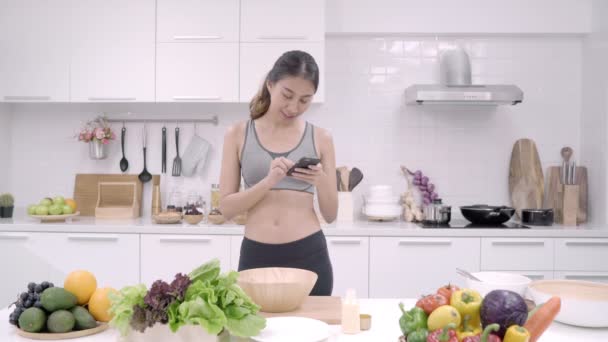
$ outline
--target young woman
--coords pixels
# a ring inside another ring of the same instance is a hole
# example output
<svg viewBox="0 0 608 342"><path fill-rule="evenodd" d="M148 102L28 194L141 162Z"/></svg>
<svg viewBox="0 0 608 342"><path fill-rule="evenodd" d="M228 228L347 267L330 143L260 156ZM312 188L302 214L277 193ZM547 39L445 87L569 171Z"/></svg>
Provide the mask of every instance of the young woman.
<svg viewBox="0 0 608 342"><path fill-rule="evenodd" d="M240 251L239 270L266 267L288 267L306 269L316 273L319 277L310 295L331 295L333 286L333 273L325 238L313 206L313 197L316 191L320 211L326 222L335 221L337 210L337 193L334 146L330 133L305 121L301 116L309 107L319 83L319 69L312 56L302 51L290 51L283 54L274 64L259 91L250 103L250 120L230 126L225 135L220 181L220 211L228 219L247 211L245 235ZM319 158L321 163L304 168L296 168L292 175L287 175L289 169L302 157ZM239 192L241 176L244 181L245 191Z"/></svg>

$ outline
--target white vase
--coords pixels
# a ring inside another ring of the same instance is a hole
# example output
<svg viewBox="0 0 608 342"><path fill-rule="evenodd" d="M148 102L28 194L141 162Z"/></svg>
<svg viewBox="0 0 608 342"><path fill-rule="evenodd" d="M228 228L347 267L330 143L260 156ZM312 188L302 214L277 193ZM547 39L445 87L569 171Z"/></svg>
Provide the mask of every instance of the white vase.
<svg viewBox="0 0 608 342"><path fill-rule="evenodd" d="M108 154L108 146L107 144L103 144L100 140L93 140L89 142L89 155L91 159L95 160L99 160L107 158Z"/></svg>
<svg viewBox="0 0 608 342"><path fill-rule="evenodd" d="M147 328L144 333L133 331L127 336L119 339L119 342L226 342L231 341L229 333L226 330L219 335L210 335L202 326L194 325L185 325L179 328L177 332L173 333L170 329L168 325L162 324L156 324L151 328Z"/></svg>

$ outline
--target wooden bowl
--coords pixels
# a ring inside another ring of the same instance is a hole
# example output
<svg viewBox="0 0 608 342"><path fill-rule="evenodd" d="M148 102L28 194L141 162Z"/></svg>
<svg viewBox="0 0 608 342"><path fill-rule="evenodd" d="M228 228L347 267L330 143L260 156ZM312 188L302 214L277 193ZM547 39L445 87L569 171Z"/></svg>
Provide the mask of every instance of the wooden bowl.
<svg viewBox="0 0 608 342"><path fill-rule="evenodd" d="M183 217L186 222L192 225L196 225L200 223L203 220L204 216L205 215L200 214L198 215L184 215Z"/></svg>
<svg viewBox="0 0 608 342"><path fill-rule="evenodd" d="M540 280L531 282L528 288L531 295L537 305L544 303L553 296L557 296L561 298L561 309L555 320L563 323L577 326L597 328L608 327L608 316L606 313L606 307L608 307L608 284L573 280Z"/></svg>
<svg viewBox="0 0 608 342"><path fill-rule="evenodd" d="M310 293L316 282L318 277L316 273L304 269L290 268L271 267L269 268L259 268L246 270L239 272L238 284L252 299L255 303L261 306L261 311L275 313L289 312L295 310L300 306Z"/></svg>
<svg viewBox="0 0 608 342"><path fill-rule="evenodd" d="M160 224L173 224L180 223L182 219L182 217L181 213L175 212L161 212L160 214L152 216L155 223Z"/></svg>
<svg viewBox="0 0 608 342"><path fill-rule="evenodd" d="M208 220L213 224L222 224L226 222L226 221L225 217L221 214L211 214L209 215L208 216Z"/></svg>

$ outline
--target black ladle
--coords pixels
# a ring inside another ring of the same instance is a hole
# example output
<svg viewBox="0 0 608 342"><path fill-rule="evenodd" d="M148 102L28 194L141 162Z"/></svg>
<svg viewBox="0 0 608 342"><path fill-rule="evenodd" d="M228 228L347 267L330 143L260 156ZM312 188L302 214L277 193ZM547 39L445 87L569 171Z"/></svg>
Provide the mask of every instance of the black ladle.
<svg viewBox="0 0 608 342"><path fill-rule="evenodd" d="M152 179L152 175L147 171L146 164L146 128L144 124L143 137L143 150L144 164L144 168L142 172L140 173L138 177L141 182L144 183L148 182Z"/></svg>
<svg viewBox="0 0 608 342"><path fill-rule="evenodd" d="M120 168L122 172L126 172L129 166L128 160L126 159L124 149L125 138L126 132L126 128L124 127L122 128L121 137L122 154L122 158L120 161Z"/></svg>

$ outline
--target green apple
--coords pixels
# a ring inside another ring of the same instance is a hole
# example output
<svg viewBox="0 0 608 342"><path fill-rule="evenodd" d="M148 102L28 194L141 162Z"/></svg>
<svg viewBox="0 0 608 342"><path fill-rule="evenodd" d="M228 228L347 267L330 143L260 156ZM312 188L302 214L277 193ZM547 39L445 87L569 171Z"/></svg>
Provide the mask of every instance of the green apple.
<svg viewBox="0 0 608 342"><path fill-rule="evenodd" d="M73 214L73 210L71 206L67 205L63 205L62 207L62 211L64 215L66 215Z"/></svg>
<svg viewBox="0 0 608 342"><path fill-rule="evenodd" d="M49 213L49 208L47 206L41 205L36 207L36 215L48 215Z"/></svg>
<svg viewBox="0 0 608 342"><path fill-rule="evenodd" d="M52 200L49 198L45 198L40 201L39 205L42 206L48 207L52 205Z"/></svg>
<svg viewBox="0 0 608 342"><path fill-rule="evenodd" d="M53 200L53 204L59 205L62 206L65 204L65 200L63 196L56 196Z"/></svg>
<svg viewBox="0 0 608 342"><path fill-rule="evenodd" d="M30 205L29 207L28 205L27 211L28 215L36 215L36 213L37 205Z"/></svg>
<svg viewBox="0 0 608 342"><path fill-rule="evenodd" d="M49 207L49 214L52 215L60 215L63 213L62 206L55 204L54 204Z"/></svg>

